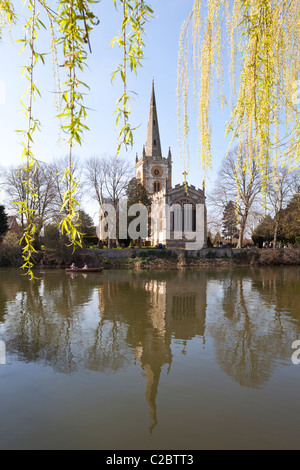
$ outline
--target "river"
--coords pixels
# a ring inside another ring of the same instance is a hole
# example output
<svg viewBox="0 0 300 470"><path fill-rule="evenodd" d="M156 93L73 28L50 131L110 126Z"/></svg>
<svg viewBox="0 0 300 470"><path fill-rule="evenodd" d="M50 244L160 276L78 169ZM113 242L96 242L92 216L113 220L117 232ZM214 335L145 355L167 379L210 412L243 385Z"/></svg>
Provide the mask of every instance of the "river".
<svg viewBox="0 0 300 470"><path fill-rule="evenodd" d="M300 366L292 362L293 342L300 339L300 267L295 267L209 269L194 271L105 271L101 274L71 275L59 270L38 271L38 280L31 284L17 269L0 269L0 362L0 449L124 449L198 449L299 449L300 421Z"/></svg>

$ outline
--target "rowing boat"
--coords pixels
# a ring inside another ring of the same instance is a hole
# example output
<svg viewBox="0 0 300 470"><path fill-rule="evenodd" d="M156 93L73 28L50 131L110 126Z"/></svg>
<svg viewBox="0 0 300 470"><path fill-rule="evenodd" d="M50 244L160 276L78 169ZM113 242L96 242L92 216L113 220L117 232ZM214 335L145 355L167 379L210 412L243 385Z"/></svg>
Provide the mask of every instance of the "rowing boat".
<svg viewBox="0 0 300 470"><path fill-rule="evenodd" d="M80 268L68 268L67 267L66 272L83 273L99 273L103 271L103 268L90 268L86 269Z"/></svg>

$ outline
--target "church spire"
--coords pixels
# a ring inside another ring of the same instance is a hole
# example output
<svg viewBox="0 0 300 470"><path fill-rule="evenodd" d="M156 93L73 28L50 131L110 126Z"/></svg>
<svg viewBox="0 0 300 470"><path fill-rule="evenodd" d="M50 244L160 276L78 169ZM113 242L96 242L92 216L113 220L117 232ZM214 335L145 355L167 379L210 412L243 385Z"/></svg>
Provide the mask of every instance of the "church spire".
<svg viewBox="0 0 300 470"><path fill-rule="evenodd" d="M152 91L151 96L149 118L148 123L146 143L145 146L146 156L153 157L162 157L159 130L157 114L155 95L154 86L154 78L152 84Z"/></svg>

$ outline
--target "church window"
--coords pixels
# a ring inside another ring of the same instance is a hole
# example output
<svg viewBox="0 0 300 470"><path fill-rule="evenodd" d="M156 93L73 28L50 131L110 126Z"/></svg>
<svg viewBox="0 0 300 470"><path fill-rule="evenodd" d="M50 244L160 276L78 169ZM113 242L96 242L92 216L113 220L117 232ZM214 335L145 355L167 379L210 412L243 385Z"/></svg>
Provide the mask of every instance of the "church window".
<svg viewBox="0 0 300 470"><path fill-rule="evenodd" d="M196 232L196 208L193 204L192 215L192 232Z"/></svg>
<svg viewBox="0 0 300 470"><path fill-rule="evenodd" d="M193 202L183 198L173 205L172 210L170 214L170 225L171 231L179 231L196 232L197 226L197 221L196 206Z"/></svg>
<svg viewBox="0 0 300 470"><path fill-rule="evenodd" d="M160 182L154 182L153 189L154 189L154 193L161 191L161 186Z"/></svg>
<svg viewBox="0 0 300 470"><path fill-rule="evenodd" d="M154 139L154 146L156 146L156 139Z"/></svg>
<svg viewBox="0 0 300 470"><path fill-rule="evenodd" d="M153 173L155 176L159 176L160 175L160 171L157 169L155 169Z"/></svg>
<svg viewBox="0 0 300 470"><path fill-rule="evenodd" d="M186 200L182 200L183 214L183 229L187 231L197 232L196 231L196 209L195 205L190 202Z"/></svg>
<svg viewBox="0 0 300 470"><path fill-rule="evenodd" d="M175 204L171 207L170 216L170 229L173 233L173 231L178 232L182 232L183 228L182 206L179 204Z"/></svg>
<svg viewBox="0 0 300 470"><path fill-rule="evenodd" d="M174 211L171 211L170 216L170 231L173 232L175 228L175 224L174 221L175 223L174 219L175 219L174 215Z"/></svg>

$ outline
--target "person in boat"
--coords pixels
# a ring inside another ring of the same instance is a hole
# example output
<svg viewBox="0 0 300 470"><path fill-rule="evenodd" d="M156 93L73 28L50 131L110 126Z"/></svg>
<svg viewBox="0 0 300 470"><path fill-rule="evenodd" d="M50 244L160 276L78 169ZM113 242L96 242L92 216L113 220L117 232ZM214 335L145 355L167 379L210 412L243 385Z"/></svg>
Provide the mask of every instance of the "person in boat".
<svg viewBox="0 0 300 470"><path fill-rule="evenodd" d="M72 269L76 269L75 263L71 263L73 264L69 267Z"/></svg>
<svg viewBox="0 0 300 470"><path fill-rule="evenodd" d="M86 263L83 268L83 270L88 270L88 267Z"/></svg>

